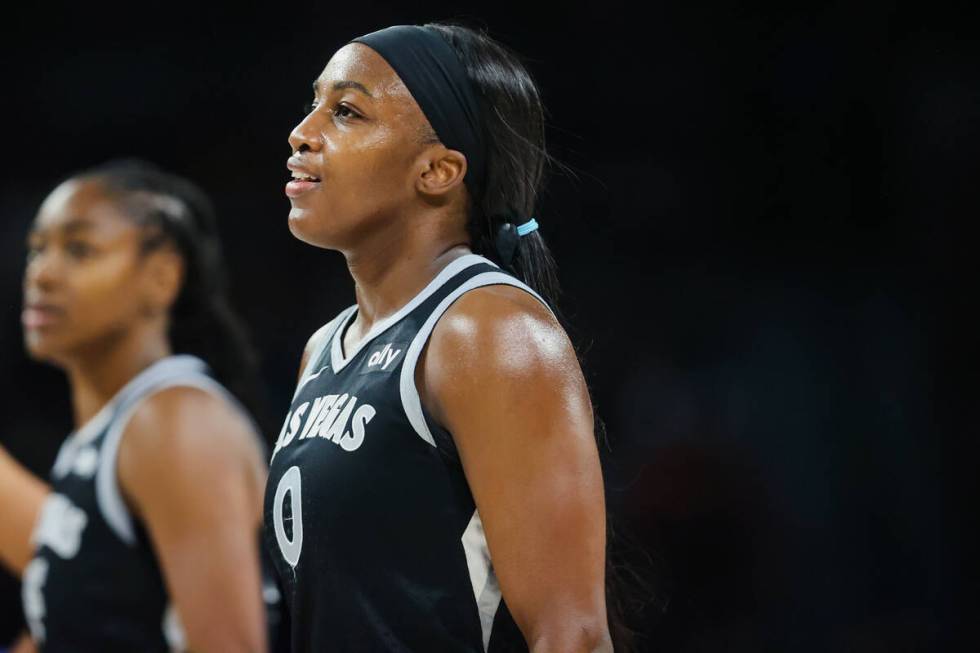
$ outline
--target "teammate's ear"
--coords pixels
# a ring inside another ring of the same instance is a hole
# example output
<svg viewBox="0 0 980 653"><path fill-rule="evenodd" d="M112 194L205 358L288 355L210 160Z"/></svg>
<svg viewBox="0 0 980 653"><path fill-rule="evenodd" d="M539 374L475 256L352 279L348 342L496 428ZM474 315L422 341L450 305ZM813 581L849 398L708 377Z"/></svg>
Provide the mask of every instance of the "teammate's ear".
<svg viewBox="0 0 980 653"><path fill-rule="evenodd" d="M183 259L176 250L170 247L162 247L145 255L143 274L143 307L146 314L154 316L168 312L176 300L182 285L185 271Z"/></svg>
<svg viewBox="0 0 980 653"><path fill-rule="evenodd" d="M425 149L419 159L420 171L416 181L416 189L422 194L433 198L446 195L462 184L467 170L467 163L465 155L458 151L446 148L444 145L437 143Z"/></svg>

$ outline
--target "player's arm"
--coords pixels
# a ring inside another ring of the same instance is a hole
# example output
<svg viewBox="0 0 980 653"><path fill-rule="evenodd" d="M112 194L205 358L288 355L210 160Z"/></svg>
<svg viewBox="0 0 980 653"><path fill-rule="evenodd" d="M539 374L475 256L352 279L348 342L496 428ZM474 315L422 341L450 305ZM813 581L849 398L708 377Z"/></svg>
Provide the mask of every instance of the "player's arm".
<svg viewBox="0 0 980 653"><path fill-rule="evenodd" d="M573 347L557 321L540 303L523 291L502 285L467 292L447 311L434 330L416 380L428 408L452 434L483 523L493 564L507 605L533 653L612 650L605 607L605 505L589 395Z"/></svg>
<svg viewBox="0 0 980 653"><path fill-rule="evenodd" d="M14 460L4 448L0 445L0 512L3 516L3 525L0 529L0 561L9 570L19 578L33 556L34 548L30 541L32 532L41 510L42 505L50 491L46 484Z"/></svg>
<svg viewBox="0 0 980 653"><path fill-rule="evenodd" d="M164 579L185 632L190 652L260 652L266 648L265 619L262 602L258 539L264 471L258 447L247 419L222 399L196 388L174 387L155 394L143 401L128 423L119 451L118 472L121 488L133 511L145 524L162 567Z"/></svg>
<svg viewBox="0 0 980 653"><path fill-rule="evenodd" d="M39 653L33 640L28 633L25 632L14 642L9 650L9 653Z"/></svg>

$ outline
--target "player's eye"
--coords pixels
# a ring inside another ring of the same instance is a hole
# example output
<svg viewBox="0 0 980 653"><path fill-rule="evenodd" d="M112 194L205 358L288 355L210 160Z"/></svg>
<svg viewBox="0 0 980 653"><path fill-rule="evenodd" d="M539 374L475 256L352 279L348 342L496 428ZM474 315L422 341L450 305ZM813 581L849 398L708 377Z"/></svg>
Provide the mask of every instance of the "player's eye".
<svg viewBox="0 0 980 653"><path fill-rule="evenodd" d="M65 243L65 250L71 258L80 260L90 256L94 250L88 243L80 240L71 240Z"/></svg>

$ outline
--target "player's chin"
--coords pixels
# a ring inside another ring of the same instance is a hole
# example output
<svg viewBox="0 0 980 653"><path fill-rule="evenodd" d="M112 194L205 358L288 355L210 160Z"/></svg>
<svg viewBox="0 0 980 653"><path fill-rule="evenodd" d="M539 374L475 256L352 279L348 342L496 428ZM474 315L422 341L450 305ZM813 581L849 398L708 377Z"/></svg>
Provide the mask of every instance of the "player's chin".
<svg viewBox="0 0 980 653"><path fill-rule="evenodd" d="M34 329L25 329L23 340L26 354L31 359L38 362L58 363L67 347L65 342L55 334Z"/></svg>
<svg viewBox="0 0 980 653"><path fill-rule="evenodd" d="M312 240L316 219L312 212L309 208L293 205L288 214L288 223L289 229L293 236L299 240L311 244L316 244Z"/></svg>
<svg viewBox="0 0 980 653"><path fill-rule="evenodd" d="M288 216L288 223L290 231L294 237L303 242L316 247L331 249L337 248L336 239L332 233L322 211L317 211L313 209L294 205L291 209Z"/></svg>

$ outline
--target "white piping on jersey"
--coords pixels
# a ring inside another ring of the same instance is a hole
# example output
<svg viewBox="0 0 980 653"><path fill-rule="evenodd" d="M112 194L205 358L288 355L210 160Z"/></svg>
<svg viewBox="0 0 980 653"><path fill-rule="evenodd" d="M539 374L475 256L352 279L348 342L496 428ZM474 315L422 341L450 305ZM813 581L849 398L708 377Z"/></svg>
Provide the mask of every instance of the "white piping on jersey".
<svg viewBox="0 0 980 653"><path fill-rule="evenodd" d="M314 372L312 372L313 366L316 365L325 350L331 345L334 334L347 319L352 312L357 308L356 304L345 309L332 320L323 327L324 336L312 352L300 376L300 380L297 385L293 398L294 399L307 382L317 377L327 366L322 366Z"/></svg>
<svg viewBox="0 0 980 653"><path fill-rule="evenodd" d="M331 365L335 374L339 373L362 349L383 332L401 320L449 280L463 270L476 264L488 264L497 267L493 262L481 256L474 254L467 254L453 261L440 271L420 292L401 308L387 318L375 324L368 333L348 355L344 356L342 344L342 333L353 312L347 314L332 338Z"/></svg>
<svg viewBox="0 0 980 653"><path fill-rule="evenodd" d="M100 434L112 417L117 406L127 395L139 391L139 387L155 378L161 373L178 365L201 370L205 369L204 363L195 357L186 355L177 355L164 358L146 368L131 379L91 418L67 437L63 442L52 468L52 474L59 478L64 477L71 470L79 449Z"/></svg>
<svg viewBox="0 0 980 653"><path fill-rule="evenodd" d="M172 651L184 651L187 647L185 630L177 612L172 603L168 603L163 615L161 626L162 631L165 640Z"/></svg>
<svg viewBox="0 0 980 653"><path fill-rule="evenodd" d="M551 310L543 298L525 284L513 277L501 272L489 271L477 275L468 280L452 291L436 308L429 316L411 343L405 355L401 372L399 388L402 403L406 416L418 435L432 446L436 444L423 414L420 397L415 382L415 370L422 350L438 321L451 305L463 294L476 288L492 285L507 285L522 289L530 294Z"/></svg>
<svg viewBox="0 0 980 653"><path fill-rule="evenodd" d="M122 541L131 546L136 544L135 532L132 519L121 493L116 472L116 463L120 443L127 424L133 413L145 399L160 391L175 387L193 387L210 392L237 406L237 402L221 384L204 374L205 364L193 356L172 356L158 362L133 379L126 387L125 398L121 390L117 397L124 398L124 410L112 423L101 448L95 482L96 499L102 516L111 529Z"/></svg>
<svg viewBox="0 0 980 653"><path fill-rule="evenodd" d="M489 642L495 616L501 600L501 591L493 568L483 527L478 511L474 510L473 515L461 538L464 553L481 624L482 639L484 650L488 650Z"/></svg>
<svg viewBox="0 0 980 653"><path fill-rule="evenodd" d="M66 438L59 449L51 474L57 478L65 477L72 469L81 448L100 434L112 418L120 402L125 400L127 396L138 394L147 383L153 383L156 378L177 366L184 367L202 372L207 366L200 359L187 355L176 355L161 359L143 370L131 379L90 419Z"/></svg>
<svg viewBox="0 0 980 653"><path fill-rule="evenodd" d="M78 455L82 448L99 434L107 425L112 416L115 405L114 401L110 401L94 416L80 428L68 436L60 447L52 469L52 475L56 478L63 478L72 470Z"/></svg>

